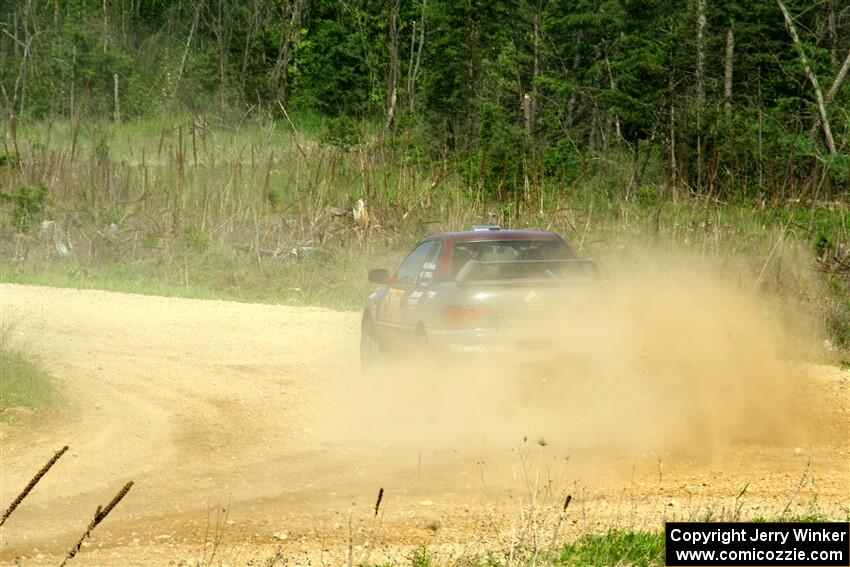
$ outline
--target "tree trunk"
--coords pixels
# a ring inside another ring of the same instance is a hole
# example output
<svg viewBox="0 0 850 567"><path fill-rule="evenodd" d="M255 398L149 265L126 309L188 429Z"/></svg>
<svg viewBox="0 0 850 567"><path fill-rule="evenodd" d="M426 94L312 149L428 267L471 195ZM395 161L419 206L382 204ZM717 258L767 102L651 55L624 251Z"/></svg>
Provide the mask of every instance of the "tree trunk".
<svg viewBox="0 0 850 567"><path fill-rule="evenodd" d="M413 93L412 80L414 65L414 56L416 40L417 26L416 20L412 21L411 40L408 65L408 73L406 83L406 89L408 97L408 103L411 113L413 112L414 98Z"/></svg>
<svg viewBox="0 0 850 567"><path fill-rule="evenodd" d="M531 96L529 112L529 121L527 129L529 134L533 136L536 128L537 112L537 81L539 74L540 62L540 34L541 36L540 24L542 8L542 0L539 0L537 6L534 16L533 23L533 68L532 73Z"/></svg>
<svg viewBox="0 0 850 567"><path fill-rule="evenodd" d="M12 108L19 107L18 113L23 115L25 108L26 85L27 69L27 62L30 57L32 42L36 34L30 35L25 16L22 23L25 36L21 57L18 76L14 85L14 96ZM32 9L29 2L27 6L28 12ZM21 42L15 38L15 45Z"/></svg>
<svg viewBox="0 0 850 567"><path fill-rule="evenodd" d="M70 96L69 109L69 116L73 117L75 113L76 77L76 46L72 44L71 72Z"/></svg>
<svg viewBox="0 0 850 567"><path fill-rule="evenodd" d="M419 25L419 34L418 47L416 47L416 56L414 64L414 50L416 39L416 22L413 23L413 31L411 37L411 45L410 62L408 68L407 89L409 108L411 115L415 109L415 97L416 81L418 77L420 68L422 50L425 38L425 32L426 0L422 0L421 15Z"/></svg>
<svg viewBox="0 0 850 567"><path fill-rule="evenodd" d="M119 84L119 77L117 73L113 75L114 83L114 120L117 124L121 122L120 113Z"/></svg>
<svg viewBox="0 0 850 567"><path fill-rule="evenodd" d="M464 148L470 147L475 137L478 122L479 74L481 55L479 51L479 24L480 12L478 2L473 0L470 3L470 15L467 21L468 31L468 40L466 46L466 113L465 127L463 133L464 138L462 142Z"/></svg>
<svg viewBox="0 0 850 567"><path fill-rule="evenodd" d="M16 59L19 55L19 41L17 40L18 36L18 11L16 8L13 12L13 16L14 38L15 38L14 45L14 52Z"/></svg>
<svg viewBox="0 0 850 567"><path fill-rule="evenodd" d="M733 72L734 38L732 27L727 29L726 40L725 62L724 83L724 107L727 124L731 125L732 115Z"/></svg>
<svg viewBox="0 0 850 567"><path fill-rule="evenodd" d="M675 149L676 145L675 126L675 107L672 102L669 110L670 120L669 129L670 157L670 173L671 187L676 191L678 184L678 167L676 159L676 153Z"/></svg>
<svg viewBox="0 0 850 567"><path fill-rule="evenodd" d="M673 67L673 52L668 53L668 83L667 87L668 91L669 117L669 133L668 137L669 149L669 186L674 192L677 188L678 182L678 171L676 159L675 111L675 90L672 71Z"/></svg>
<svg viewBox="0 0 850 567"><path fill-rule="evenodd" d="M278 94L278 99L286 103L289 72L289 64L293 57L294 48L297 47L300 31L304 0L294 0L290 3L286 3L289 8L289 22L285 32L282 35L277 57L274 68L271 75L271 82Z"/></svg>
<svg viewBox="0 0 850 567"><path fill-rule="evenodd" d="M848 52L839 71L834 80L832 85L826 95L824 102L828 105L832 103L847 76L848 72L850 69L850 49Z"/></svg>
<svg viewBox="0 0 850 567"><path fill-rule="evenodd" d="M613 75L608 56L606 53L605 58L605 62L607 70L609 81L609 86L612 91L616 91L616 82ZM619 118L616 112L613 116L613 118L615 129L615 135L617 140L621 140L621 130Z"/></svg>
<svg viewBox="0 0 850 567"><path fill-rule="evenodd" d="M812 70L804 49L800 41L791 17L785 6L781 0L777 0L778 5L783 14L787 28L803 65L806 74L815 91L816 99L821 120L824 135L829 153L834 156L837 152L828 119L822 93L818 83L817 77Z"/></svg>
<svg viewBox="0 0 850 567"><path fill-rule="evenodd" d="M827 25L830 37L830 52L832 63L837 63L837 46L838 36L836 26L835 12L832 0L827 2Z"/></svg>
<svg viewBox="0 0 850 567"><path fill-rule="evenodd" d="M197 3L195 13L186 44L181 60L174 86L172 97L176 97L188 54L200 14L201 4Z"/></svg>
<svg viewBox="0 0 850 567"><path fill-rule="evenodd" d="M696 42L697 55L696 66L696 86L697 90L696 97L696 120L697 136L696 140L697 144L697 187L701 190L703 170L703 154L702 133L701 129L702 123L702 112L704 104L705 95L704 80L704 51L703 32L706 24L705 9L705 0L697 0L697 19Z"/></svg>
<svg viewBox="0 0 850 567"><path fill-rule="evenodd" d="M227 50L226 46L224 14L223 4L227 4L225 0L218 0L217 11L217 16L214 22L213 32L216 38L219 54L219 93L220 115L223 116L225 108L225 89L226 79L225 75L226 57Z"/></svg>
<svg viewBox="0 0 850 567"><path fill-rule="evenodd" d="M850 50L849 50L845 59L824 99L824 104L828 106L832 103L846 78L849 70L850 72ZM815 121L810 131L810 137L815 138L817 131L821 124L819 116Z"/></svg>
<svg viewBox="0 0 850 567"><path fill-rule="evenodd" d="M107 0L103 0L103 49L104 55L107 51L108 45L108 15Z"/></svg>
<svg viewBox="0 0 850 567"><path fill-rule="evenodd" d="M245 39L241 69L240 74L240 91L243 101L247 101L248 97L245 88L246 73L249 59L251 42L253 38L258 21L261 17L262 8L260 0L254 0L249 9L249 21Z"/></svg>
<svg viewBox="0 0 850 567"><path fill-rule="evenodd" d="M395 113L397 97L397 87L399 71L398 29L399 9L400 0L393 0L390 9L389 42L389 63L387 75L386 110L387 117L386 118L385 129L389 129L393 124Z"/></svg>
<svg viewBox="0 0 850 567"><path fill-rule="evenodd" d="M532 110L531 97L528 93L524 93L521 99L521 105L523 113L523 120L524 126L526 133L530 135L532 126Z"/></svg>
<svg viewBox="0 0 850 567"><path fill-rule="evenodd" d="M757 101L758 115L758 164L759 186L760 192L763 192L764 185L763 142L763 103L761 82L761 75L759 70L758 75L757 91L758 95Z"/></svg>
<svg viewBox="0 0 850 567"><path fill-rule="evenodd" d="M577 89L571 89L570 97L567 104L567 128L571 128L574 124L574 118L575 108L577 101ZM575 49L572 65L572 70L573 81L577 73L580 63L580 47L582 40L582 36L581 32L577 32L574 45Z"/></svg>

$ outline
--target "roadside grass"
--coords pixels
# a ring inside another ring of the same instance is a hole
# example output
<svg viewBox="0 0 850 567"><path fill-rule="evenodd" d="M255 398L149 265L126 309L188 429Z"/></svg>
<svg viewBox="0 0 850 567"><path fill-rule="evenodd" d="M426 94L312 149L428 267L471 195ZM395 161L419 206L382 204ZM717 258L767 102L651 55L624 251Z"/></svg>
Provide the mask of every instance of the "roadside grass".
<svg viewBox="0 0 850 567"><path fill-rule="evenodd" d="M380 259L370 261L370 257L344 249L321 252L301 260L283 260L258 263L256 258L234 251L218 249L199 252L193 251L173 256L154 254L116 261L70 261L56 262L48 259L20 262L0 257L0 282L101 290L162 296L293 305L320 306L343 310L358 309L372 286L366 278L367 273Z"/></svg>
<svg viewBox="0 0 850 567"><path fill-rule="evenodd" d="M574 543L567 544L563 547L553 563L557 565L568 565L585 567L590 567L602 565L629 565L639 567L647 567L664 564L665 541L663 532L615 531L599 535L589 535Z"/></svg>
<svg viewBox="0 0 850 567"><path fill-rule="evenodd" d="M436 162L424 160L417 149L403 145L391 150L368 125L358 125L354 144L340 144L332 126L314 115L293 116L295 131L287 122L252 121L233 126L190 115L173 115L120 124L94 121L24 122L17 124L17 149L21 157L0 167L0 217L0 281L104 289L139 293L357 309L370 288L365 276L369 268L393 268L416 241L427 234L485 223L556 231L613 271L622 269L631 252L649 247L659 251L685 252L718 265L744 284L804 306L818 317L840 359L850 360L850 272L845 255L850 248L850 206L846 201L705 199L665 184L662 170L652 163L639 187L631 188L631 156L613 151L604 159L590 159L576 181L530 176L526 191L497 195L468 170L467 164L450 156ZM351 214L359 198L367 204L368 222ZM0 133L10 139L11 125L0 121ZM52 221L57 229L42 230L41 221ZM70 250L61 254L57 242L67 244Z"/></svg>
<svg viewBox="0 0 850 567"><path fill-rule="evenodd" d="M653 532L612 530L602 534L589 534L573 542L565 544L555 551L526 557L516 557L510 560L506 560L494 554L481 558L469 558L447 564L461 567L490 567L539 565L588 567L619 566L642 567L664 566L665 537L663 532ZM408 563L387 563L368 567L397 567L408 564L412 567L438 567L448 563L441 560L424 545L413 550Z"/></svg>
<svg viewBox="0 0 850 567"><path fill-rule="evenodd" d="M7 343L6 330L0 348L0 421L6 421L10 419L15 409L24 408L35 411L45 406L51 401L53 393L50 376L24 351L11 347Z"/></svg>
<svg viewBox="0 0 850 567"><path fill-rule="evenodd" d="M357 309L372 286L365 280L368 268L393 268L416 241L431 232L461 229L480 223L558 231L584 254L596 257L609 271L623 269L632 252L650 244L655 250L686 251L709 262L718 262L744 285L805 305L818 313L828 336L850 368L850 270L842 267L850 242L850 206L847 202L743 201L696 198L684 188L672 189L651 174L626 196L632 169L629 156L599 162L576 182L530 179L527 192L494 196L449 158L439 163L425 163L413 152L392 153L369 139L345 148L335 143L335 134L316 116L293 116L296 132L285 122L251 122L233 127L185 115L120 124L87 122L77 125L67 121L18 124L19 164L0 166L0 191L10 198L0 201L0 281L184 297ZM513 564L596 565L663 565L663 532L611 530L600 534L587 534L538 556L516 557ZM0 352L0 421L13 406L41 407L51 399L50 378L24 352L7 348L5 337ZM57 236L40 232L41 221L54 221L74 245L67 257L57 253ZM421 546L408 559L416 567L442 564L437 553ZM360 197L367 203L370 222L357 224L350 211ZM471 567L505 565L505 557L494 555L462 563ZM9 124L0 124L0 135L9 140ZM820 264L834 256L839 263Z"/></svg>
<svg viewBox="0 0 850 567"><path fill-rule="evenodd" d="M516 531L511 534L509 548L505 539L500 546L467 555L467 549L460 556L444 555L437 546L421 545L412 549L406 559L386 562L380 564L360 563L361 567L433 567L442 566L475 567L562 566L589 567L660 567L665 565L666 542L663 524L667 520L702 522L708 525L725 522L754 522L812 523L835 521L850 521L850 510L844 509L836 516L825 512L819 503L816 492L806 500L798 500L799 493L795 492L783 509L777 508L766 516L742 514L747 483L734 499L718 508L712 505L690 509L686 517L670 518L665 511L650 522L642 522L640 526L611 524L604 530L596 531L579 525L573 536L560 540L554 537L550 545L542 545L536 531L548 532L546 525L556 521L555 535L565 517L566 505L556 517L545 512L547 506L531 505L521 513L520 522L536 534L528 541L515 539ZM539 486L528 484L533 503L537 498L544 498ZM801 487L808 473L804 472L800 480ZM793 504L795 508L794 513L786 514ZM635 516L634 509L629 515L634 523Z"/></svg>
<svg viewBox="0 0 850 567"><path fill-rule="evenodd" d="M461 567L498 567L512 565L542 565L584 567L626 566L631 567L659 567L665 565L665 535L663 531L647 531L613 529L599 534L587 534L572 542L566 543L554 551L532 555L527 557L517 557L507 561L495 554L490 554L481 558L467 558L460 561L447 563ZM389 567L405 565L412 567L435 567L447 564L425 546L421 546L414 549L409 558L409 563L388 563L369 567ZM808 523L825 522L835 520L814 511L812 514L787 518L781 521L789 523ZM749 521L760 523L780 520L757 517Z"/></svg>

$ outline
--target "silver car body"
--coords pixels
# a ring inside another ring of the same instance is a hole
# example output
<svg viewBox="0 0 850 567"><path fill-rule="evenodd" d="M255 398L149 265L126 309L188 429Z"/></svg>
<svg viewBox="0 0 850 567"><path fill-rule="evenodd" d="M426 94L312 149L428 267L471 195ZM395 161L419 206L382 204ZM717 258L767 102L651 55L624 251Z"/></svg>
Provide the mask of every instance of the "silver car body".
<svg viewBox="0 0 850 567"><path fill-rule="evenodd" d="M571 246L558 235L550 232L505 230L487 226L484 230L435 234L421 241L401 263L392 276L381 270L370 272L370 279L381 285L367 296L362 323L362 354L365 367L370 365L375 355L426 349L438 353L511 352L535 348L546 344L549 338L537 323L540 315L550 307L565 290L595 282L599 273L592 259L580 259Z"/></svg>

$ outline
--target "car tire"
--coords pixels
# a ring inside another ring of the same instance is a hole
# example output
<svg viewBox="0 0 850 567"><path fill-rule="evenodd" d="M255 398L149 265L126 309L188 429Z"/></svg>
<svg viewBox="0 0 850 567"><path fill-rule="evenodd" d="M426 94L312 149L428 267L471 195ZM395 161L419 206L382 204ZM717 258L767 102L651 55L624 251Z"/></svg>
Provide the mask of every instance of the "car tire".
<svg viewBox="0 0 850 567"><path fill-rule="evenodd" d="M413 355L424 360L430 352L430 346L427 334L424 327L420 324L417 328L414 334Z"/></svg>
<svg viewBox="0 0 850 567"><path fill-rule="evenodd" d="M382 346L376 332L375 326L370 317L366 316L363 320L361 327L360 356L361 366L364 371L368 371L372 370L381 363L384 357Z"/></svg>

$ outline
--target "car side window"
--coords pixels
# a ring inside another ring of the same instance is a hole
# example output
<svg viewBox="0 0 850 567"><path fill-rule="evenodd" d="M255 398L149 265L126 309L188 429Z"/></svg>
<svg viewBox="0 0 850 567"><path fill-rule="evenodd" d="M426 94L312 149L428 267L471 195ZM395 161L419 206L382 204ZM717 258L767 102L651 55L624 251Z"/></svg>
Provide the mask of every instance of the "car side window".
<svg viewBox="0 0 850 567"><path fill-rule="evenodd" d="M435 243L434 241L426 241L417 246L402 262L397 269L395 275L395 283L406 285L413 285L416 281L422 269L425 260Z"/></svg>
<svg viewBox="0 0 850 567"><path fill-rule="evenodd" d="M418 275L417 284L418 287L428 287L433 283L439 259L440 252L442 247L441 242L435 240L435 243L429 251L425 259L421 269Z"/></svg>

